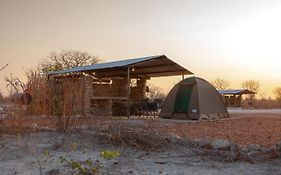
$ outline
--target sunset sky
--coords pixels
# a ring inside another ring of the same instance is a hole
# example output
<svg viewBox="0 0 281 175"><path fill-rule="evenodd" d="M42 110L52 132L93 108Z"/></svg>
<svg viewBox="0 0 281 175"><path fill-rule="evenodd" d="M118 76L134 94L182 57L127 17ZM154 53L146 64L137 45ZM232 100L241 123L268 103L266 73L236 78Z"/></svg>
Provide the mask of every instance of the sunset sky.
<svg viewBox="0 0 281 175"><path fill-rule="evenodd" d="M272 90L276 87L281 85L281 0L274 0L157 0L31 0L0 0L0 68L9 62L10 64L5 70L0 72L0 92L6 93L3 77L11 73L15 76L24 77L23 73L27 69L35 67L41 59L48 55L52 51L60 51L64 49L75 49L88 52L98 56L105 61L161 54L165 55L189 70L195 73L195 75L211 81L217 78L229 80L232 88L241 88L241 81L252 79L261 82L261 92L268 96L272 96ZM167 78L152 82L167 91L173 84L178 82L180 78Z"/></svg>

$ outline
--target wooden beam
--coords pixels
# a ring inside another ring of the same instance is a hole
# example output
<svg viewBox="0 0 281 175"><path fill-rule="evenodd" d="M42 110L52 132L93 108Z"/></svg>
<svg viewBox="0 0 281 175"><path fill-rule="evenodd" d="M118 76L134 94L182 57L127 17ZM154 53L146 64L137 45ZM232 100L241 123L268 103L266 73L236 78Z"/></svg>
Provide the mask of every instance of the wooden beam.
<svg viewBox="0 0 281 175"><path fill-rule="evenodd" d="M157 71L143 72L139 72L135 70L133 74L131 71L130 76L131 77L135 77L137 78L139 76L145 76L149 77L154 76L152 77L157 77L159 76L156 74L166 74L164 75L160 75L159 77L162 76L173 76L185 74L189 74L189 72L182 71L176 70L171 70ZM126 75L127 74L118 73L120 74L115 73L117 74L112 74L108 72L109 73L100 74L96 74L96 77L100 78L104 77L102 78L111 77L125 77Z"/></svg>
<svg viewBox="0 0 281 175"><path fill-rule="evenodd" d="M130 66L128 66L127 73L127 116L129 119L130 115L130 79L131 81L130 74Z"/></svg>
<svg viewBox="0 0 281 175"><path fill-rule="evenodd" d="M101 100L108 100L106 99L111 100L127 100L127 97L114 97L110 96L112 97L108 96L103 96L105 97L99 96L95 96L90 99Z"/></svg>
<svg viewBox="0 0 281 175"><path fill-rule="evenodd" d="M190 72L184 71L180 70L182 71L176 70L172 69L174 70L170 70L158 71L145 72L145 73L142 72L138 73L135 74L139 75L146 75L157 74L168 73L166 74L172 73L173 75L178 75L187 74ZM178 73L177 74L173 74L174 73ZM168 74L167 76L169 76Z"/></svg>
<svg viewBox="0 0 281 175"><path fill-rule="evenodd" d="M133 66L138 69L153 68L169 67L173 66L177 66L177 64L175 63L167 63L163 64L164 63L160 64L151 65L141 66Z"/></svg>

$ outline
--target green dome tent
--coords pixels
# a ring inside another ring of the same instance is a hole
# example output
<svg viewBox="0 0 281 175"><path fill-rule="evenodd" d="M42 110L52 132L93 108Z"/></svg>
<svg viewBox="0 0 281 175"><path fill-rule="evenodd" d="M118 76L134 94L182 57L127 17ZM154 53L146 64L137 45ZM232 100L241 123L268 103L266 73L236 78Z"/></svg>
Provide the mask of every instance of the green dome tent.
<svg viewBox="0 0 281 175"><path fill-rule="evenodd" d="M229 117L226 107L221 96L215 88L209 83L205 80L197 77L191 77L183 80L174 86L169 93L162 106L160 117L165 118L190 119L211 119L224 118Z"/></svg>

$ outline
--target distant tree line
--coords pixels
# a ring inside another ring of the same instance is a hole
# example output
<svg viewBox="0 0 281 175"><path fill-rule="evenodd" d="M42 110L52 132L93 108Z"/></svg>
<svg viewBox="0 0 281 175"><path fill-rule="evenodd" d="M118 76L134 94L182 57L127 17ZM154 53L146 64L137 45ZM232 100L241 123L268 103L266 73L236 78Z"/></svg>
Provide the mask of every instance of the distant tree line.
<svg viewBox="0 0 281 175"><path fill-rule="evenodd" d="M280 105L281 108L281 87L276 87L278 88L275 88L274 92L276 99Z"/></svg>
<svg viewBox="0 0 281 175"><path fill-rule="evenodd" d="M241 84L242 88L247 89L256 93L260 92L259 91L260 85L259 81L251 80L246 80L248 81L243 81ZM230 86L230 82L226 80L219 78L218 78L211 82L211 84L218 90L224 90L229 89Z"/></svg>
<svg viewBox="0 0 281 175"><path fill-rule="evenodd" d="M276 87L273 91L275 99L276 100L271 99L270 96L267 100L265 97L264 93L261 93L260 91L260 87L261 85L259 81L253 80L246 80L241 83L241 87L245 89L247 89L251 91L259 94L261 98L258 100L256 100L256 104L261 104L258 106L268 106L268 108L273 107L278 105L275 104L278 104L281 108L281 87ZM230 82L226 80L219 78L218 78L214 80L210 83L218 90L225 90L230 88ZM252 98L255 96L253 95L251 98Z"/></svg>

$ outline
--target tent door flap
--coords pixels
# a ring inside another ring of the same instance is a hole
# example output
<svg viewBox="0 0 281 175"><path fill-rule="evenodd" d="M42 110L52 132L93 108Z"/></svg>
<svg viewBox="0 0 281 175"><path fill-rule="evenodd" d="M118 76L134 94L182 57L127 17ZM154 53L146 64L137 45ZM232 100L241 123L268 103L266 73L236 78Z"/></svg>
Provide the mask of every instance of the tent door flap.
<svg viewBox="0 0 281 175"><path fill-rule="evenodd" d="M188 112L190 100L193 87L193 85L187 85L189 86L185 85L184 87L182 84L179 88L178 93L177 92L174 108L174 113L185 113L187 114Z"/></svg>

